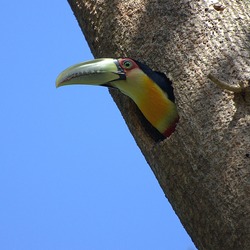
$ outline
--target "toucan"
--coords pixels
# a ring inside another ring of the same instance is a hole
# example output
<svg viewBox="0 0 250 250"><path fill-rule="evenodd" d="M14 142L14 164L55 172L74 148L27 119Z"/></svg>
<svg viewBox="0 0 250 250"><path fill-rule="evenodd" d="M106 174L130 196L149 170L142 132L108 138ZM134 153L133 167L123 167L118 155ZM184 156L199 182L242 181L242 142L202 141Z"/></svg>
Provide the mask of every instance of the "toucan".
<svg viewBox="0 0 250 250"><path fill-rule="evenodd" d="M124 94L132 99L145 117L164 137L169 137L174 131L179 118L175 101L175 99L171 82L164 73L154 71L146 65L136 60L129 58L120 58L118 59L106 58L97 59L77 64L70 67L60 73L56 80L56 87L74 84L96 85L119 89Z"/></svg>

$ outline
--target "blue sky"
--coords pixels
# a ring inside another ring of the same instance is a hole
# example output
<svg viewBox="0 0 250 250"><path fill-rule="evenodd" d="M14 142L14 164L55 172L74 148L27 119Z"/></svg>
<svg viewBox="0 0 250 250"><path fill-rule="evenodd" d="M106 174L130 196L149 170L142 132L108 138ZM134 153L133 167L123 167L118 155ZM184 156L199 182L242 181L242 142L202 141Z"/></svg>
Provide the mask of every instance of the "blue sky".
<svg viewBox="0 0 250 250"><path fill-rule="evenodd" d="M5 250L83 250L141 250L161 249L178 250L195 250L194 246L165 197L154 176L128 130L120 113L106 88L83 86L71 86L55 89L55 79L62 70L73 64L93 58L67 1L23 1L3 1L0 11L1 40L0 131L0 249Z"/></svg>

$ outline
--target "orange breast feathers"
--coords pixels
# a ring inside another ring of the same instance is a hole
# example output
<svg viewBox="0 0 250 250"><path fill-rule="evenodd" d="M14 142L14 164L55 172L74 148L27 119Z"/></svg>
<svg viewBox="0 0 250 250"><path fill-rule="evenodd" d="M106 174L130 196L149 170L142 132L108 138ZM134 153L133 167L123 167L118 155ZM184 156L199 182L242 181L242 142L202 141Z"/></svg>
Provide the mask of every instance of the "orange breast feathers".
<svg viewBox="0 0 250 250"><path fill-rule="evenodd" d="M147 120L158 130L163 134L169 136L166 132L169 128L173 128L174 124L178 121L178 115L177 111L176 106L171 100L169 100L167 95L155 82L139 69L133 69L130 73L129 71L126 81L116 81L113 85L115 86L126 95L130 97L137 105Z"/></svg>
<svg viewBox="0 0 250 250"><path fill-rule="evenodd" d="M161 88L148 77L146 76L143 80L144 87L142 92L140 96L136 102L138 106L144 115L149 121L152 125L156 127L159 131L163 133L177 121L178 115L177 111L176 106L173 102L169 100L167 94L163 92Z"/></svg>

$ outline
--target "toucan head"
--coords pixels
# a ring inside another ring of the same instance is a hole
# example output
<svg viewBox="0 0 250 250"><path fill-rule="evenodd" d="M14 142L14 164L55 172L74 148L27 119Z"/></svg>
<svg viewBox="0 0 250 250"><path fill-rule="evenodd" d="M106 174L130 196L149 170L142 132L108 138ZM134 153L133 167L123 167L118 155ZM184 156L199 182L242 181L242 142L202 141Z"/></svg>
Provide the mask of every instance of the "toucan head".
<svg viewBox="0 0 250 250"><path fill-rule="evenodd" d="M106 58L102 58L77 64L70 67L63 71L57 78L56 83L56 87L67 85L77 84L96 85L119 89L123 93L131 98L137 105L149 122L162 133L164 134L166 129L172 125L178 116L174 100L173 87L172 89L171 81L162 73L154 71L144 64L130 58L122 58L116 59Z"/></svg>
<svg viewBox="0 0 250 250"><path fill-rule="evenodd" d="M145 78L151 78L168 96L168 98L174 102L173 90L170 82L163 73L158 72L151 70L148 66L133 59L129 58L112 59L110 58L102 58L73 65L62 72L57 78L56 83L56 87L65 86L63 85L81 84L103 86L120 89L119 90L133 99L144 90L144 86L142 86L145 82Z"/></svg>

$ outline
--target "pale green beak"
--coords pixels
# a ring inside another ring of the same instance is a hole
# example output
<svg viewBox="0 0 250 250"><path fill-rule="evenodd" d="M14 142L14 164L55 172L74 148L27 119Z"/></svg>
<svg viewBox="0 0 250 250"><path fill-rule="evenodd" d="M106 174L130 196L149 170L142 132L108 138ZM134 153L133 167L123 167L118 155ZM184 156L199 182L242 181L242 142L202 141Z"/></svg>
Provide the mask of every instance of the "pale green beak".
<svg viewBox="0 0 250 250"><path fill-rule="evenodd" d="M104 58L101 59L97 59L90 61L85 62L74 65L68 68L61 73L59 75L56 80L56 87L67 85L77 84L96 85L100 85L104 86L113 87L110 85L113 81L122 80L126 80L126 74L119 65L118 59Z"/></svg>

